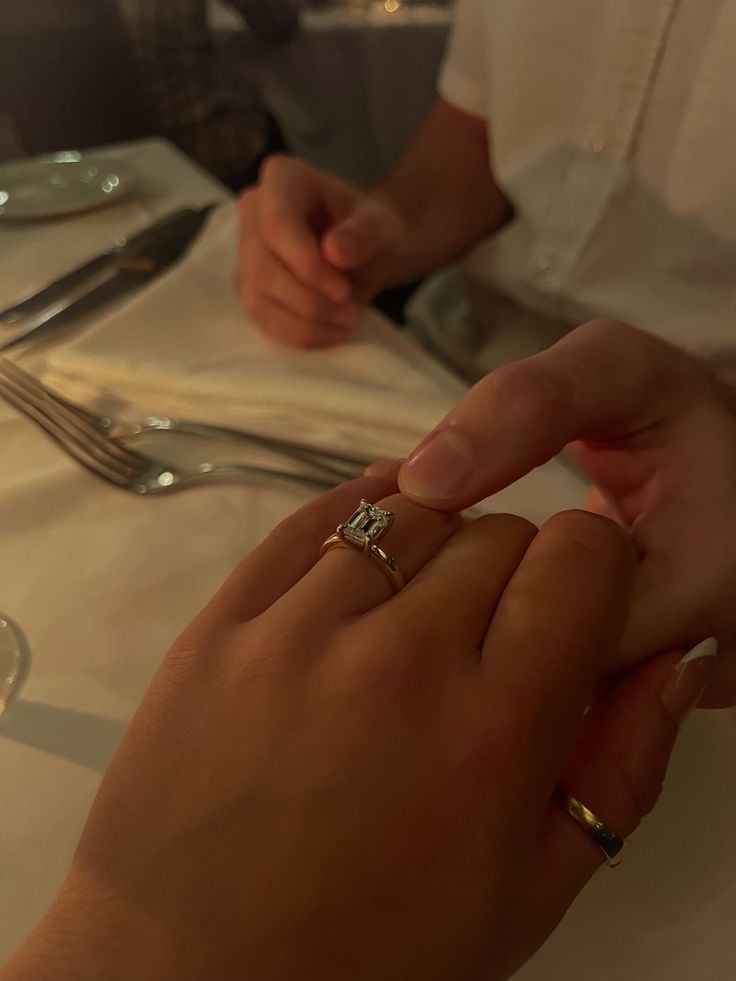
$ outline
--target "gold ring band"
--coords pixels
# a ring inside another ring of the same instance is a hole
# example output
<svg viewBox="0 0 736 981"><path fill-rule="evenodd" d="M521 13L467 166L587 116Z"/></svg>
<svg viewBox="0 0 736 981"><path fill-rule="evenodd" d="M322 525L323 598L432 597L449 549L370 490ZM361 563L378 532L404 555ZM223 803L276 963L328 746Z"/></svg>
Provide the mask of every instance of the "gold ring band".
<svg viewBox="0 0 736 981"><path fill-rule="evenodd" d="M321 556L336 548L348 548L365 554L378 566L389 581L396 594L405 586L405 579L394 558L378 545L378 541L383 537L393 524L394 514L362 500L359 507L346 522L338 526L337 530L324 541L321 550Z"/></svg>
<svg viewBox="0 0 736 981"><path fill-rule="evenodd" d="M623 859L624 839L598 819L596 815L587 807L560 787L555 798L572 819L585 831L603 853L609 867L613 868L619 865Z"/></svg>
<svg viewBox="0 0 736 981"><path fill-rule="evenodd" d="M405 580L394 559L376 544L372 544L367 547L363 548L343 538L339 533L335 532L324 543L321 550L321 556L329 551L338 548L345 548L361 552L369 557L381 570L385 574L396 594L405 586Z"/></svg>

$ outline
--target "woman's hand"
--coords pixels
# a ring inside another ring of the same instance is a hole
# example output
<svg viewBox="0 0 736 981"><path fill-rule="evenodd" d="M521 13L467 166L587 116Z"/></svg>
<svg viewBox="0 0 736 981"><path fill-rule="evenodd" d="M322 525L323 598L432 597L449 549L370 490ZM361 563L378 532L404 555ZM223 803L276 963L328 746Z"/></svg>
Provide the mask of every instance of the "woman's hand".
<svg viewBox="0 0 736 981"><path fill-rule="evenodd" d="M656 799L680 718L703 689L703 666L675 675L673 658L659 659L626 680L582 719L626 621L636 564L627 537L612 521L583 512L562 513L538 532L524 520L498 514L462 528L459 519L392 496L381 503L396 513L396 523L382 545L396 557L410 583L395 597L380 570L356 550L334 550L318 561L320 543L364 496L376 501L391 488L378 478L365 478L320 498L283 523L249 556L167 655L103 782L61 894L24 949L2 975L3 981L130 981L283 981L417 981L506 978L543 940L600 861L599 852L577 825L550 800L562 771L569 789L622 834L628 834Z"/></svg>
<svg viewBox="0 0 736 981"><path fill-rule="evenodd" d="M680 350L622 323L596 322L580 328L542 354L493 372L483 379L423 443L402 468L400 483L405 494L430 506L451 510L469 506L502 488L567 448L596 486L587 506L619 520L630 532L641 562L630 620L623 644L623 662L631 664L660 650L691 645L710 635L718 636L723 653L736 650L736 417L728 398L706 366ZM708 695L709 705L736 703L736 656L722 659Z"/></svg>

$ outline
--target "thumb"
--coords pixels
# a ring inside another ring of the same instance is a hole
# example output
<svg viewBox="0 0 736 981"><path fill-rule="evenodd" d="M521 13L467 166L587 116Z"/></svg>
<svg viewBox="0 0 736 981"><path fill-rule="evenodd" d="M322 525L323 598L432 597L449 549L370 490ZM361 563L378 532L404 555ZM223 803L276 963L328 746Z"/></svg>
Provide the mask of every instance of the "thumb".
<svg viewBox="0 0 736 981"><path fill-rule="evenodd" d="M592 811L600 821L623 838L631 834L658 801L680 726L698 703L717 664L717 644L708 639L683 657L679 654L660 655L626 675L588 712L581 734L562 779L563 788ZM514 909L515 955L527 959L556 927L579 892L604 861L604 855L586 831L555 801L548 807L527 882L521 892L518 916Z"/></svg>
<svg viewBox="0 0 736 981"><path fill-rule="evenodd" d="M570 442L590 439L600 446L632 441L632 434L664 432L687 411L703 385L697 381L706 373L682 352L627 325L601 321L580 327L542 353L499 369L482 379L408 458L400 474L401 493L423 504L443 510L459 510L477 502L507 486L559 453Z"/></svg>
<svg viewBox="0 0 736 981"><path fill-rule="evenodd" d="M366 196L358 200L350 213L325 233L322 242L322 251L325 258L337 269L348 272L357 271L369 264L393 244L396 232L394 217L386 207L374 201Z"/></svg>

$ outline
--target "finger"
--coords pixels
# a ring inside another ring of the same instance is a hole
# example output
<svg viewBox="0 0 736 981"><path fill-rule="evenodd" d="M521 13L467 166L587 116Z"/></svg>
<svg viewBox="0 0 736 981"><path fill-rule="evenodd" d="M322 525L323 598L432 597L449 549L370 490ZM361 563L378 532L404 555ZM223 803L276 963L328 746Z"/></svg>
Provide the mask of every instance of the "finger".
<svg viewBox="0 0 736 981"><path fill-rule="evenodd" d="M536 535L537 529L525 519L511 515L495 514L484 516L467 525L449 540L421 570L407 588L387 604L393 608L392 613L404 620L423 623L436 646L445 651L466 651L481 644L500 596Z"/></svg>
<svg viewBox="0 0 736 981"><path fill-rule="evenodd" d="M322 242L322 252L329 263L337 269L352 272L370 264L378 256L394 246L397 235L396 224L387 208L365 198L353 209L349 215L326 233Z"/></svg>
<svg viewBox="0 0 736 981"><path fill-rule="evenodd" d="M329 264L323 255L320 246L320 229L314 227L315 217L323 211L325 206L325 183L328 179L298 162L275 156L267 161L262 170L258 202L258 225L261 236L270 249L290 268L293 274L305 284L321 291L327 298L336 303L346 303L352 294L348 280Z"/></svg>
<svg viewBox="0 0 736 981"><path fill-rule="evenodd" d="M381 460L373 463L368 466L365 471L366 475L373 476L383 476L392 478L397 480L398 476L403 460Z"/></svg>
<svg viewBox="0 0 736 981"><path fill-rule="evenodd" d="M307 322L328 323L351 331L357 325L358 309L356 303L337 304L327 299L319 290L303 284L277 255L256 235L242 235L240 251L240 283L243 306L250 317L257 323L255 307L260 296L265 296Z"/></svg>
<svg viewBox="0 0 736 981"><path fill-rule="evenodd" d="M318 497L282 521L255 550L242 561L196 620L205 630L217 623L225 628L252 619L267 609L305 575L318 562L321 544L361 498L378 499L395 490L395 482L381 477L364 477L340 486Z"/></svg>
<svg viewBox="0 0 736 981"><path fill-rule="evenodd" d="M659 798L685 705L695 700L705 680L701 667L699 676L687 678L680 698L674 706L662 697L676 678L679 654L668 654L653 659L626 676L589 712L562 779L565 788L588 807L601 821L625 839L634 831ZM520 883L518 907L514 905L511 927L524 941L510 946L528 951L538 948L554 929L582 888L605 860L601 851L578 824L556 803L551 803L531 858L529 875ZM535 936L529 936L530 929L537 931Z"/></svg>
<svg viewBox="0 0 736 981"><path fill-rule="evenodd" d="M259 292L300 319L309 323L324 324L337 327L350 332L357 326L358 308L355 303L336 304L325 298L319 291L304 285L296 279L285 264L274 254L267 252L254 275L254 284Z"/></svg>
<svg viewBox="0 0 736 981"><path fill-rule="evenodd" d="M247 312L264 335L281 345L299 350L319 349L347 342L352 332L334 324L304 320L281 305L278 301L258 293L249 298Z"/></svg>
<svg viewBox="0 0 736 981"><path fill-rule="evenodd" d="M482 655L492 692L494 725L502 745L516 763L508 783L514 808L541 804L548 798L598 680L619 645L627 615L635 576L635 558L626 534L611 521L580 510L556 515L542 527L503 594L483 644Z"/></svg>
<svg viewBox="0 0 736 981"><path fill-rule="evenodd" d="M337 622L365 613L394 596L393 586L381 568L367 555L351 547L333 549L297 584L286 599L290 608L295 606L309 611L309 615L316 623ZM459 516L427 509L406 500L399 494L378 501L379 507L394 513L394 523L380 542L380 547L396 561L406 581L410 581L448 539L461 527L462 521ZM345 521L358 504L356 499L352 508L346 509L340 520Z"/></svg>
<svg viewBox="0 0 736 981"><path fill-rule="evenodd" d="M620 523L624 523L615 504L609 496L596 487L592 487L589 492L585 502L584 509L593 513L603 516Z"/></svg>
<svg viewBox="0 0 736 981"><path fill-rule="evenodd" d="M652 432L674 423L709 382L707 374L683 353L651 336L622 324L603 321L582 326L545 352L495 371L483 378L409 458L400 472L400 487L406 495L424 504L454 510L465 508L508 485L549 460L574 440L610 441L651 439Z"/></svg>

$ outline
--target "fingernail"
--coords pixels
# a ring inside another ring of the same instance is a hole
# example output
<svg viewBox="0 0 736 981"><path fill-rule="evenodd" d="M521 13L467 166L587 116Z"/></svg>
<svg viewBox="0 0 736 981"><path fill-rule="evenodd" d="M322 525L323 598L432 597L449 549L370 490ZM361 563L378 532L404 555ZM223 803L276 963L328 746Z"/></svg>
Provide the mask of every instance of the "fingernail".
<svg viewBox="0 0 736 981"><path fill-rule="evenodd" d="M401 471L401 488L403 493L416 498L431 500L440 500L453 497L465 487L475 472L475 460L470 446L464 437L452 430L446 429L437 432L411 456Z"/></svg>
<svg viewBox="0 0 736 981"><path fill-rule="evenodd" d="M662 695L662 702L666 710L679 725L683 723L700 701L707 687L717 662L718 644L715 638L709 638L699 644L683 657L673 669L672 673L664 688Z"/></svg>

